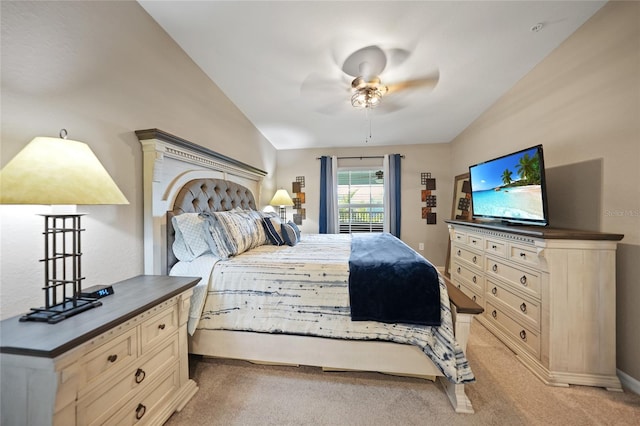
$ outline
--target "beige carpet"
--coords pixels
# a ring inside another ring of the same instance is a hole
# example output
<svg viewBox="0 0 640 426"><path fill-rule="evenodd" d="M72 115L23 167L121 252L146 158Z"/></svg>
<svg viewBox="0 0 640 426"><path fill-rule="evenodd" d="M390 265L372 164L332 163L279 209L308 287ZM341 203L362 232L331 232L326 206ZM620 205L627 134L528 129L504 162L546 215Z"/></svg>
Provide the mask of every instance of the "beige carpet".
<svg viewBox="0 0 640 426"><path fill-rule="evenodd" d="M201 389L180 413L176 413L167 421L166 426L191 425L582 425L640 425L640 396L629 392L619 393L597 388L574 386L567 388L550 387L543 384L519 362L509 350L481 325L474 322L467 351L477 382L467 386L467 393L474 406L475 414L455 414L440 384L423 380L393 377L375 373L330 373L311 367L262 366L241 361L210 359L192 360L192 376Z"/></svg>

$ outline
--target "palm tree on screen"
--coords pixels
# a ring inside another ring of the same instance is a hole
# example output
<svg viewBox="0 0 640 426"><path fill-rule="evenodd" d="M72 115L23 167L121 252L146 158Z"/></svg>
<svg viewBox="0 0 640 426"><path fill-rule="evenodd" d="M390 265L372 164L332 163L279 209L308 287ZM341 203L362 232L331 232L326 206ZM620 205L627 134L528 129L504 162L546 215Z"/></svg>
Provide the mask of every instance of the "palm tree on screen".
<svg viewBox="0 0 640 426"><path fill-rule="evenodd" d="M505 169L502 175L502 180L505 185L509 185L512 181L512 173L509 169Z"/></svg>

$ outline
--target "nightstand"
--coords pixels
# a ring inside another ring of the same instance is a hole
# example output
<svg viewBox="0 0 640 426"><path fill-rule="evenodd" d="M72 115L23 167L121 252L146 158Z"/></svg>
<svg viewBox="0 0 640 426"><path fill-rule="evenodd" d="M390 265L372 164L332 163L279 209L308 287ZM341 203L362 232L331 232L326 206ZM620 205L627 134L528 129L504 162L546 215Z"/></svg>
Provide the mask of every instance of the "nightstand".
<svg viewBox="0 0 640 426"><path fill-rule="evenodd" d="M20 322L17 316L0 323L1 423L8 425L44 425L109 424L128 425L140 422L161 424L169 418L174 411L181 410L198 389L196 383L188 378L187 322L192 291L200 278L144 275L113 284L114 294L100 299L103 305L54 324L38 322Z"/></svg>

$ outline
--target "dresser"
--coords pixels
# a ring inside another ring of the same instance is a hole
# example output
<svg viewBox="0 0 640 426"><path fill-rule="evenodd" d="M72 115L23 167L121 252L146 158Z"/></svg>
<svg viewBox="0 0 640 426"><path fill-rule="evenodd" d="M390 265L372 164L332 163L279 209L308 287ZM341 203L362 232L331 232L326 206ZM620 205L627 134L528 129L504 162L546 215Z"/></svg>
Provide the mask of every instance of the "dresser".
<svg viewBox="0 0 640 426"><path fill-rule="evenodd" d="M616 374L616 289L615 266L617 241L622 239L624 235L531 226L522 226L451 220L447 221L451 240L451 282L484 308L484 313L476 317L479 322L506 344L529 369L547 384L565 386L572 384L604 387L610 390L622 390Z"/></svg>
<svg viewBox="0 0 640 426"><path fill-rule="evenodd" d="M181 410L198 389L196 383L189 379L186 326L192 289L200 278L160 276L139 276L113 284L114 294L100 299L102 305L66 319L56 324L37 322L21 322L15 317L3 320L0 326L1 405L1 424L6 425L103 425L163 424L175 410Z"/></svg>

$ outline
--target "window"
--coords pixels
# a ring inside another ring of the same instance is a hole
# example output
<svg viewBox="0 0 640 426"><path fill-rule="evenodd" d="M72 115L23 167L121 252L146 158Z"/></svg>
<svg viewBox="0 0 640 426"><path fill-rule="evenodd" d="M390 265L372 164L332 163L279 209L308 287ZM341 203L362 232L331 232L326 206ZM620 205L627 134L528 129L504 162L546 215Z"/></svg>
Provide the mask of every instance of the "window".
<svg viewBox="0 0 640 426"><path fill-rule="evenodd" d="M372 170L358 169L354 170L338 170L338 204L340 233L373 232L383 232L384 210L384 188L382 171L378 169Z"/></svg>

